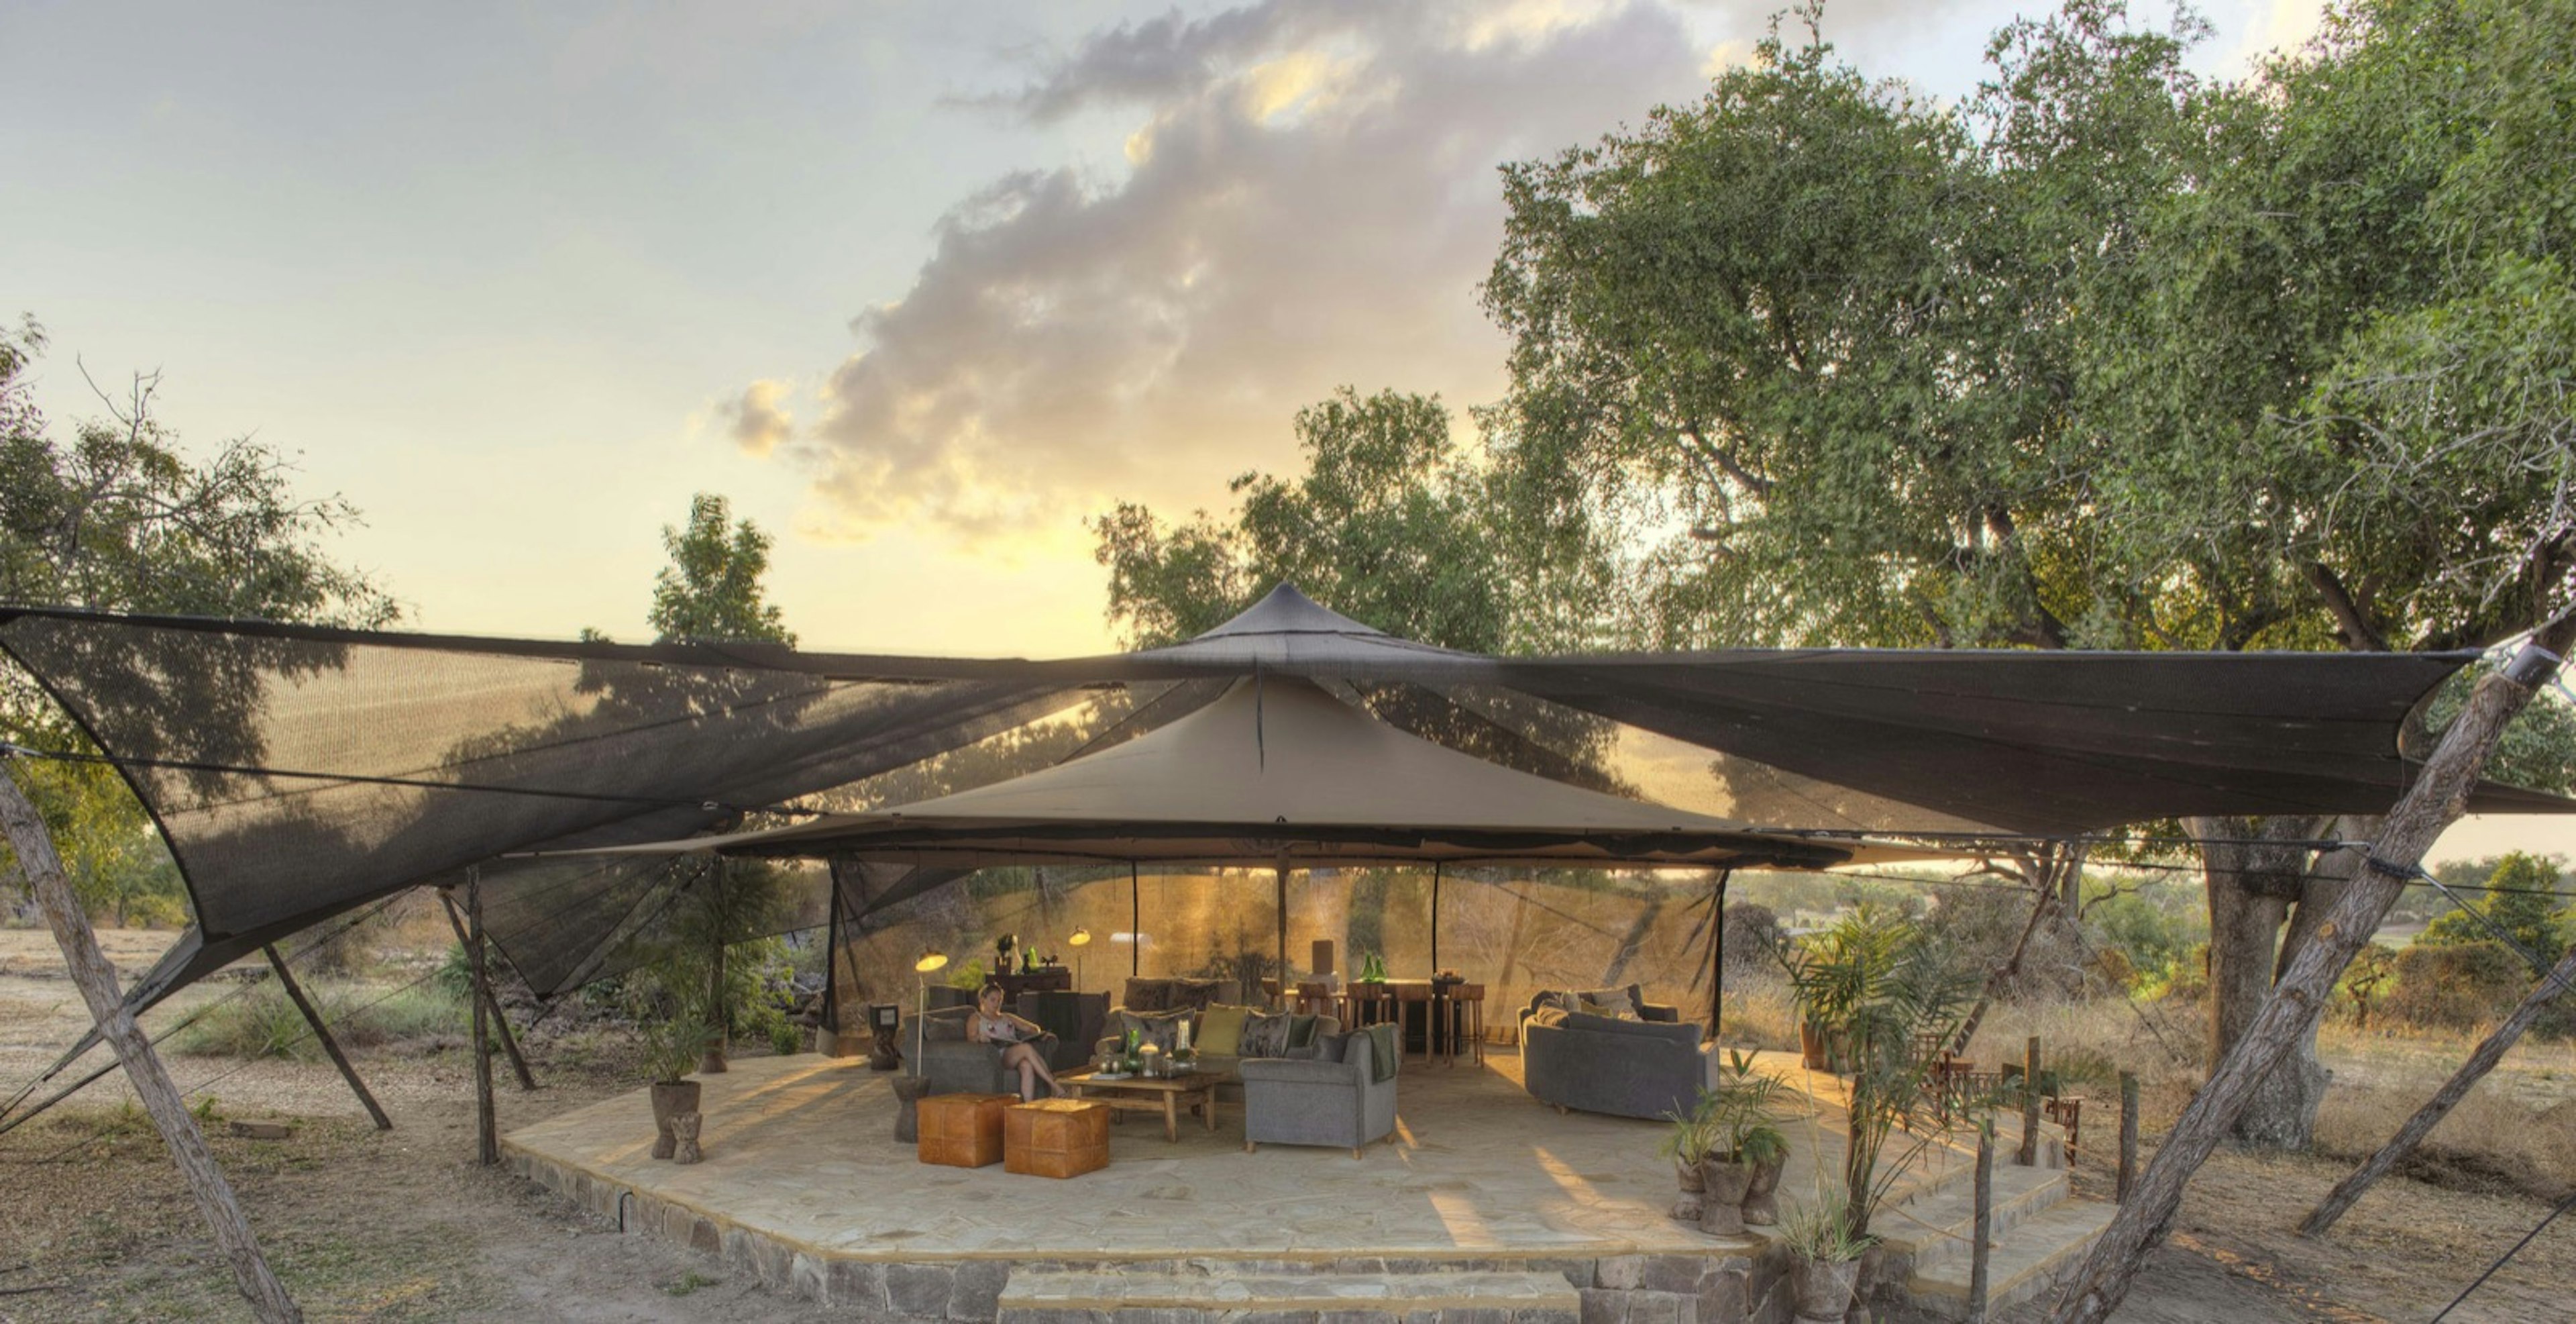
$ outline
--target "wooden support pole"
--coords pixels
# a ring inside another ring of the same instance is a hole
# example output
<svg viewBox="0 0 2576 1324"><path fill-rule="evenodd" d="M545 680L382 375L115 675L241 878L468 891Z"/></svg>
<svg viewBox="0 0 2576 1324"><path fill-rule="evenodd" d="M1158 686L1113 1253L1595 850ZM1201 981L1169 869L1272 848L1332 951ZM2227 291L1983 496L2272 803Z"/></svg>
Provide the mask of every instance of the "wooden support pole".
<svg viewBox="0 0 2576 1324"><path fill-rule="evenodd" d="M392 1122L362 1080L328 1028L321 1015L292 976L285 961L274 945L263 945L263 950L284 992L307 1021L324 1051L372 1118L377 1129L384 1132L393 1129Z"/></svg>
<svg viewBox="0 0 2576 1324"><path fill-rule="evenodd" d="M2557 673L2561 659L2576 643L2576 606L2552 616L2506 666L2483 677L2379 828L2376 841L2354 848L2362 857L2312 937L2295 952L2251 1022L2195 1094L2134 1185L2131 1202L2122 1205L2069 1278L2050 1318L2053 1324L2104 1324L2122 1303L2146 1257L2172 1224L2189 1179L2212 1154L2275 1068L2319 1022L2337 979L2373 935L2439 835L2466 812L2468 798L2506 726Z"/></svg>
<svg viewBox="0 0 2576 1324"><path fill-rule="evenodd" d="M232 1191L181 1096L124 1003L113 966L100 949L39 812L5 768L0 768L0 826L15 852L23 879L46 917L97 1028L124 1067L146 1111L161 1134L230 1267L236 1285L262 1324L301 1324L302 1314L268 1266Z"/></svg>
<svg viewBox="0 0 2576 1324"><path fill-rule="evenodd" d="M1294 991L1290 985L1287 953L1287 901L1288 869L1284 859L1277 867L1275 876L1277 923L1277 971L1280 1003L1284 1007L1288 1005Z"/></svg>
<svg viewBox="0 0 2576 1324"><path fill-rule="evenodd" d="M471 946L478 955L469 958L469 966L485 972L473 978L473 995L489 1008L491 1025L511 1065L520 1088L526 1093L538 1089L529 1066L489 983L488 972L479 959L481 944L471 942L453 899L442 892L441 899L460 946Z"/></svg>
<svg viewBox="0 0 2576 1324"><path fill-rule="evenodd" d="M2042 1043L2037 1035L2027 1038L2022 1086L2022 1110L2023 1130L2015 1161L2021 1166L2035 1166L2038 1161L2039 1122L2041 1109L2039 1078Z"/></svg>
<svg viewBox="0 0 2576 1324"><path fill-rule="evenodd" d="M1968 1314L1971 1324L1983 1324L1987 1314L1990 1280L1990 1254L1992 1242L1992 1194L1995 1139L1994 1117L1989 1113L1981 1118L1973 1190L1974 1196Z"/></svg>
<svg viewBox="0 0 2576 1324"><path fill-rule="evenodd" d="M1732 868L1722 868L1717 872L1711 921L1713 926L1711 970L1711 990L1709 1036L1713 1042L1722 1028L1722 1006L1725 960L1725 932L1724 927L1726 898Z"/></svg>
<svg viewBox="0 0 2576 1324"><path fill-rule="evenodd" d="M1131 925L1129 946L1131 954L1131 977L1141 975L1141 951L1144 941L1144 935L1141 929L1141 881L1137 864L1131 860Z"/></svg>
<svg viewBox="0 0 2576 1324"><path fill-rule="evenodd" d="M2308 1215L2297 1231L2306 1238L2322 1235L2340 1219L2367 1189L2416 1148L2443 1119L2500 1060L2552 1000L2576 981L2576 948L2572 948L2535 986L2503 1024L2487 1037L2443 1087L2414 1114L2382 1148L2340 1182Z"/></svg>
<svg viewBox="0 0 2576 1324"><path fill-rule="evenodd" d="M478 874L468 873L466 905L466 945L471 979L477 995L472 1000L472 1049L476 1097L478 1160L484 1166L496 1165L499 1159L487 1017L489 1000L482 940L482 926Z"/></svg>
<svg viewBox="0 0 2576 1324"><path fill-rule="evenodd" d="M1429 931L1430 960L1433 974L1437 974L1441 968L1439 957L1439 913L1443 876L1443 862L1435 861L1434 875L1432 880Z"/></svg>
<svg viewBox="0 0 2576 1324"><path fill-rule="evenodd" d="M2124 1071L2119 1073L2120 1110L2115 1203L2126 1203L2135 1178L2139 1130L2139 1084L2135 1073Z"/></svg>

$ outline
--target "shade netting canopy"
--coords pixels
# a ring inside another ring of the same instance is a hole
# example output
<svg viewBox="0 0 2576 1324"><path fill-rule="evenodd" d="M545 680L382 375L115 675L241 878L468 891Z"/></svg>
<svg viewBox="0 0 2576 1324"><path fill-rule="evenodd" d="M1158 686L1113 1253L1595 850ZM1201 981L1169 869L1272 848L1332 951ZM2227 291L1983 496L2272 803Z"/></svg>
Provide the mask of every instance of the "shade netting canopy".
<svg viewBox="0 0 2576 1324"><path fill-rule="evenodd" d="M796 856L973 867L993 864L1154 862L1220 865L1267 861L1280 865L1471 864L1821 868L1922 858L1923 850L1859 837L1828 840L1764 832L1749 824L1557 782L1460 753L1397 729L1304 679L1237 680L1221 697L1155 731L1040 771L950 795L761 831L614 848L605 854L650 854L712 850L731 855Z"/></svg>
<svg viewBox="0 0 2576 1324"><path fill-rule="evenodd" d="M564 855L929 802L1064 764L1063 789L1107 766L1097 755L1219 704L1208 730L1247 700L1264 716L1252 769L1260 770L1272 699L1326 717L1323 701L1453 756L1646 807L1664 833L1583 824L1582 864L1766 858L1816 868L1873 848L1874 837L2063 836L2183 814L2373 814L2390 806L2415 768L2402 742L2420 702L2475 654L2241 654L1771 650L1493 658L1404 641L1324 609L1284 586L1232 622L1173 648L1054 661L804 653L777 647L494 639L34 608L0 608L0 650L37 679L124 774L162 829L188 887L197 924L130 996L139 1007L276 939L400 889L479 876L490 930L508 961L542 994L573 986L613 966L618 944L701 871L665 855ZM820 920L824 893L917 897L990 860L1044 845L1025 823L978 855L851 859L823 868L799 922ZM1231 837L1246 825L1231 810L1218 821L1173 822L1192 858L1223 842L1246 864L1274 861L1280 836ZM2471 797L2477 811L2566 811L2570 801L2490 783ZM1502 858L1536 848L1459 840L1442 847ZM1445 758L1429 780L1487 777ZM826 872L875 883L824 889ZM1339 846L1386 852L1385 839Z"/></svg>

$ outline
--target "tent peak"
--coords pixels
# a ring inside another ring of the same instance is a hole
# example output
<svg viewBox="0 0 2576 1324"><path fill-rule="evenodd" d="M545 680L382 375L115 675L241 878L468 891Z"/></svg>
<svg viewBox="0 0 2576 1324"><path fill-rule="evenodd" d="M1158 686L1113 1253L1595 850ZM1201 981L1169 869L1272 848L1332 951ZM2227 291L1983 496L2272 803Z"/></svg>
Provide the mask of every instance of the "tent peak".
<svg viewBox="0 0 2576 1324"><path fill-rule="evenodd" d="M1326 633L1389 638L1386 633L1317 604L1291 583L1283 581L1257 602L1229 620L1195 637L1194 641L1261 634Z"/></svg>

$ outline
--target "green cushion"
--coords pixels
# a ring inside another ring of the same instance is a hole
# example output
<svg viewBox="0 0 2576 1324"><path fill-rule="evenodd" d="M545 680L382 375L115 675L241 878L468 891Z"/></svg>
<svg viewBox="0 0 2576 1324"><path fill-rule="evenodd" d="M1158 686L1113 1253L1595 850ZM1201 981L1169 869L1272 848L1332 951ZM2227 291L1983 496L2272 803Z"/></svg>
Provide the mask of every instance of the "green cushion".
<svg viewBox="0 0 2576 1324"><path fill-rule="evenodd" d="M1238 1054L1246 1018L1254 1012L1251 1008L1211 1003L1202 1014L1193 1039L1193 1047L1198 1053L1231 1056Z"/></svg>

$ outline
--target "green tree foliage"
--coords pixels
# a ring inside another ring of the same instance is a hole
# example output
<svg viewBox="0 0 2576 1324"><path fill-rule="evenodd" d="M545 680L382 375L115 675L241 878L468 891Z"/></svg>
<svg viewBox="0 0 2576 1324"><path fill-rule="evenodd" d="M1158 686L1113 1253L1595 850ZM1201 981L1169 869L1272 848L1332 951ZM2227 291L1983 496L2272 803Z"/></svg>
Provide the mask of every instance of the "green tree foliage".
<svg viewBox="0 0 2576 1324"><path fill-rule="evenodd" d="M2543 962L2554 963L2569 947L2569 918L2560 912L2560 871L2553 862L2519 851L2502 857L2482 885L2489 889L2472 901L2486 922L2458 909L2435 918L2421 937L2421 943L2436 946L2490 941L2500 929L2515 945Z"/></svg>
<svg viewBox="0 0 2576 1324"><path fill-rule="evenodd" d="M693 497L686 528L664 527L663 540L670 563L657 574L649 622L664 642L767 642L794 645L796 636L785 628L780 608L765 601L761 579L767 570L774 539L748 519L734 523L726 497L702 492Z"/></svg>
<svg viewBox="0 0 2576 1324"><path fill-rule="evenodd" d="M338 497L307 499L294 494L287 457L245 438L225 442L207 457L191 456L152 414L157 377L138 377L123 401L102 399L107 415L79 422L62 438L34 403L31 373L47 341L32 319L0 335L0 602L379 626L397 618L396 604L368 577L329 558L323 540L356 520L356 510ZM141 807L112 769L102 764L23 763L15 770L51 826L79 894L93 911L121 922L163 922L184 917L176 871ZM14 667L0 662L0 739L36 748L92 752L80 731ZM14 876L14 862L0 845L0 881Z"/></svg>
<svg viewBox="0 0 2576 1324"><path fill-rule="evenodd" d="M1248 472L1231 482L1240 504L1231 522L1221 525L1202 512L1185 524L1170 527L1141 505L1123 503L1092 522L1098 560L1111 570L1109 615L1131 647L1173 643L1214 627L1284 581L1353 618L1406 637L1460 649L1500 652L1510 640L1509 590L1483 519L1482 488L1451 440L1449 414L1437 398L1386 391L1363 398L1347 387L1296 415L1294 427L1308 467L1297 479Z"/></svg>

